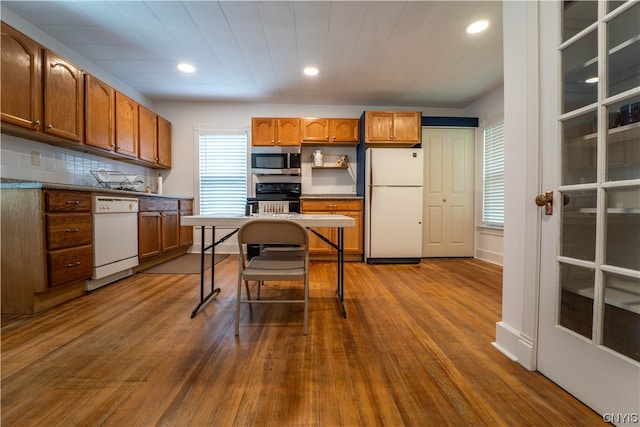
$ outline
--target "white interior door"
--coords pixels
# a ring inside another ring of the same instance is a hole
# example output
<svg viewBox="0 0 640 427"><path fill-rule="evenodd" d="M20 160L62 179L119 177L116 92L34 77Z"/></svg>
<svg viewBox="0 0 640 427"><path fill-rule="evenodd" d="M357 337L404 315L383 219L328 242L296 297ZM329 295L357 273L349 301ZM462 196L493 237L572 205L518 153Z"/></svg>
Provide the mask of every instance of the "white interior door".
<svg viewBox="0 0 640 427"><path fill-rule="evenodd" d="M474 130L465 128L425 128L422 131L424 158L424 203L423 212L424 218L422 252L422 257L472 257L474 252Z"/></svg>
<svg viewBox="0 0 640 427"><path fill-rule="evenodd" d="M541 2L541 69L543 190L553 192L553 214L542 214L538 360L538 370L615 424L638 423L640 414L640 115L625 114L625 106L640 102L640 3L598 2ZM588 77L598 77L597 81L586 82Z"/></svg>

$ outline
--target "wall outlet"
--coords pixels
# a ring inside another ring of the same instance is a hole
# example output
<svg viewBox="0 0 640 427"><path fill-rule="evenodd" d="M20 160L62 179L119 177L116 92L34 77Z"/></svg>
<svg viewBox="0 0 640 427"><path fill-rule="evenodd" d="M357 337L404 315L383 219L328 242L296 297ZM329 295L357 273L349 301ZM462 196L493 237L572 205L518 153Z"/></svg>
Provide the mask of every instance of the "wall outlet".
<svg viewBox="0 0 640 427"><path fill-rule="evenodd" d="M40 152L36 151L31 151L31 162L32 166L41 166L42 162L42 157Z"/></svg>

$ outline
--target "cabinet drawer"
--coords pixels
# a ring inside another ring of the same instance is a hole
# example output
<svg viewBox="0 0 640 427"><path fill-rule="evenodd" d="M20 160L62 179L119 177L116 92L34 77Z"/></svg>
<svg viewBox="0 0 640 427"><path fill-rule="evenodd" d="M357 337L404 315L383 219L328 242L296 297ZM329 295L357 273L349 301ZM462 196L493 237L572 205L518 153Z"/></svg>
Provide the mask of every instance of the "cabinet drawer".
<svg viewBox="0 0 640 427"><path fill-rule="evenodd" d="M180 200L179 201L179 210L182 212L188 211L192 211L193 209L193 200L186 200L182 199Z"/></svg>
<svg viewBox="0 0 640 427"><path fill-rule="evenodd" d="M91 212L91 194L87 192L67 191L45 191L45 209L49 212Z"/></svg>
<svg viewBox="0 0 640 427"><path fill-rule="evenodd" d="M302 212L309 211L360 211L362 208L362 200L351 200L329 199L325 199L323 200L301 200L301 208Z"/></svg>
<svg viewBox="0 0 640 427"><path fill-rule="evenodd" d="M93 273L93 252L91 244L79 247L49 252L47 256L48 260L49 283L49 287L60 285L76 280L80 280L90 278Z"/></svg>
<svg viewBox="0 0 640 427"><path fill-rule="evenodd" d="M170 199L147 197L143 197L139 199L139 210L142 212L172 211L178 211L178 199Z"/></svg>
<svg viewBox="0 0 640 427"><path fill-rule="evenodd" d="M54 250L83 245L90 245L92 242L92 231L91 214L88 213L84 214L46 214L47 238L47 246L48 250Z"/></svg>

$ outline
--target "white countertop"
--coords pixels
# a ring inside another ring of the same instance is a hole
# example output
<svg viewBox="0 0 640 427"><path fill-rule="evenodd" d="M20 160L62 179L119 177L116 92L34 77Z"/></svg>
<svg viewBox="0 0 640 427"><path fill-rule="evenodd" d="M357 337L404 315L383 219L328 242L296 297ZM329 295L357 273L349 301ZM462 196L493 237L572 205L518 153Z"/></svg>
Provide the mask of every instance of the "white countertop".
<svg viewBox="0 0 640 427"><path fill-rule="evenodd" d="M230 216L220 215L205 215L183 216L181 219L181 225L188 226L214 226L239 227L250 220L259 218L264 219L287 219L295 221L305 227L335 227L348 228L355 227L355 220L349 216L341 215L317 215L311 214L281 213L279 214L269 213L263 214L255 214L250 216L228 215Z"/></svg>

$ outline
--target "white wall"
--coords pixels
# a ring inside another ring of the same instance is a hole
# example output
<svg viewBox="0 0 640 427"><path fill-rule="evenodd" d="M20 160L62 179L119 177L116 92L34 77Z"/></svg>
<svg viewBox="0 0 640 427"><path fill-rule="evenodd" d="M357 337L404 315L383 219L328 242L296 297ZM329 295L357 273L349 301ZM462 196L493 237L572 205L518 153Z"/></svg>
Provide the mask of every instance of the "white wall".
<svg viewBox="0 0 640 427"><path fill-rule="evenodd" d="M194 203L194 211L199 212L197 180L197 131L202 130L243 130L250 131L252 117L343 117L360 118L364 110L416 110L416 108L392 106L307 105L277 104L252 104L248 103L224 104L197 102L157 102L154 110L172 123L172 170L164 175L163 187L164 193L196 197ZM352 193L352 181L348 177L333 175L334 189L330 183L332 179L328 177L310 177L310 148L302 148L303 162L302 172L303 192L322 193ZM423 115L462 115L463 111L458 109L444 109L422 108ZM328 153L348 153L353 165L353 174L357 169L355 162L355 148L344 148L324 149ZM229 239L217 248L220 252L229 253L238 251L234 239ZM200 233L195 232L193 251L200 250ZM222 229L217 232L216 238L220 238L226 233ZM314 191L308 186L314 180Z"/></svg>
<svg viewBox="0 0 640 427"><path fill-rule="evenodd" d="M503 265L503 229L482 227L482 195L483 173L483 130L487 127L491 126L504 120L504 87L501 86L464 109L464 116L479 117L479 126L475 131L476 148L475 153L475 216L474 257L480 259L497 264Z"/></svg>

